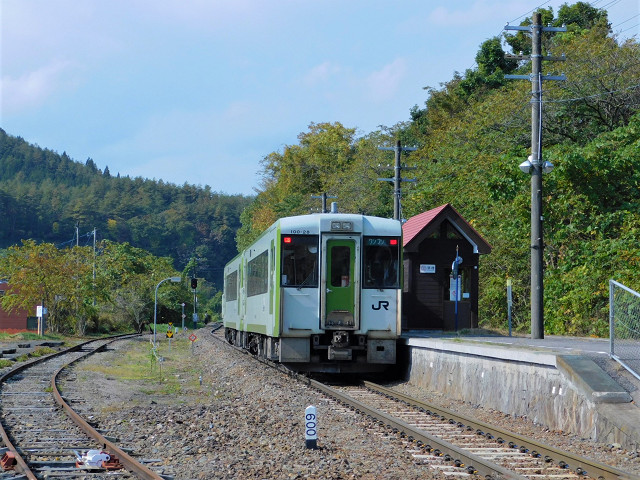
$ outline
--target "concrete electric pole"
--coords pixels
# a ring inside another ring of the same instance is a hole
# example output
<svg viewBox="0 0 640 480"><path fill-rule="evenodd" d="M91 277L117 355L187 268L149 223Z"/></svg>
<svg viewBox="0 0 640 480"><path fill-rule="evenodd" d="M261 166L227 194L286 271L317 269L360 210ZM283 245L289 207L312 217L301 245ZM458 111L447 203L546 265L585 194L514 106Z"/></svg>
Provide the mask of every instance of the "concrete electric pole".
<svg viewBox="0 0 640 480"><path fill-rule="evenodd" d="M412 170L417 167L409 167L401 165L401 155L402 151L415 151L417 148L409 147L401 147L401 140L398 140L395 147L379 147L379 150L395 151L395 165L393 168L395 172L394 178L390 179L378 178L379 181L385 181L394 182L394 219L401 220L401 182L416 182L416 179L406 179L402 178L401 173L402 170Z"/></svg>
<svg viewBox="0 0 640 480"><path fill-rule="evenodd" d="M531 59L532 73L529 75L504 75L508 79L526 79L531 81L532 86L531 145L531 157L520 165L521 169L531 174L531 335L533 339L544 339L543 272L543 253L544 245L543 241L542 182L542 173L550 171L553 166L548 162L543 162L542 155L542 80L566 80L564 74L560 76L542 75L542 60L565 60L564 56L560 57L542 56L541 32L561 32L566 31L566 27L543 27L541 23L541 13L534 13L532 18L533 22L531 26L505 26L505 30L511 30L530 31L532 38L532 51L530 56L518 55L506 55L508 59L524 60Z"/></svg>
<svg viewBox="0 0 640 480"><path fill-rule="evenodd" d="M322 208L321 213L328 213L329 211L327 208L327 199L334 199L338 197L329 195L325 192L323 192L322 195L318 196L316 195L312 195L311 198L320 199L322 200Z"/></svg>

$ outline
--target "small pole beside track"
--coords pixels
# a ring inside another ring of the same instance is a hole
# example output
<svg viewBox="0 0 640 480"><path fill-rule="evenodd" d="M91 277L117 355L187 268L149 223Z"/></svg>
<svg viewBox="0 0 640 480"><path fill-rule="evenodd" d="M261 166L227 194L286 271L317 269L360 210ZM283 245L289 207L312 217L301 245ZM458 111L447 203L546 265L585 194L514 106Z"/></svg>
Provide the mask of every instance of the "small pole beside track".
<svg viewBox="0 0 640 480"><path fill-rule="evenodd" d="M315 406L308 406L305 410L305 441L307 449L317 449L317 415Z"/></svg>

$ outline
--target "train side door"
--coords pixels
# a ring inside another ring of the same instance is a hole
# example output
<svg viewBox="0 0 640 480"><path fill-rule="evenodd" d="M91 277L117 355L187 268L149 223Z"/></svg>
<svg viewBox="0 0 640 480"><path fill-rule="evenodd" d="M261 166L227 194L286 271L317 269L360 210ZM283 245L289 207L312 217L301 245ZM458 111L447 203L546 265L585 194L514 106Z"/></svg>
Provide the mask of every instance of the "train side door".
<svg viewBox="0 0 640 480"><path fill-rule="evenodd" d="M321 329L340 329L355 330L359 328L359 301L360 285L359 276L360 266L358 261L360 245L358 237L323 237L323 245L325 264L323 279L321 314Z"/></svg>

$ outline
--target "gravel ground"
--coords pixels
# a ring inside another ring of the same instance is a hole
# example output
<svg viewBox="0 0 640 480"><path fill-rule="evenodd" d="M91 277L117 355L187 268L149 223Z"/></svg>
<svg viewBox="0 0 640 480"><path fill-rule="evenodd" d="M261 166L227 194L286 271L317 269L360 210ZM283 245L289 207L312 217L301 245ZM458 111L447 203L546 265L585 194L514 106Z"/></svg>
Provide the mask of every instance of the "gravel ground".
<svg viewBox="0 0 640 480"><path fill-rule="evenodd" d="M72 405L107 435L117 437L119 445L129 448L144 458L165 459L166 473L173 473L176 479L413 479L444 478L415 461L401 439L393 434L388 440L386 430L343 408L315 391L211 338L209 330L195 332L198 336L194 356L189 353L185 363L201 365L202 385L185 378L179 394L143 394L139 383L119 380L92 370L92 364L104 366L118 360L129 346L123 342L116 343L114 349L94 356L79 365L75 381L62 383L63 392ZM306 449L304 434L304 409L310 405L316 405L319 425L318 450Z"/></svg>
<svg viewBox="0 0 640 480"><path fill-rule="evenodd" d="M232 350L210 336L209 329L200 329L194 351L188 351L178 369L170 374L178 378L180 387L161 392L139 382L122 380L96 372L92 366L107 366L120 360L130 346L122 341L107 352L92 357L79 366L75 381L63 385L65 395L107 435L119 437L118 443L145 458L161 458L176 480L215 479L414 479L443 478L441 474L420 465L412 456L403 440L367 420L280 373ZM638 452L629 452L615 446L600 444L536 425L527 419L451 400L435 393L400 383L393 387L450 409L473 416L488 423L499 423L511 430L640 475L640 460ZM317 450L306 449L304 438L304 410L309 404L317 407L319 427ZM202 375L202 386L195 377Z"/></svg>

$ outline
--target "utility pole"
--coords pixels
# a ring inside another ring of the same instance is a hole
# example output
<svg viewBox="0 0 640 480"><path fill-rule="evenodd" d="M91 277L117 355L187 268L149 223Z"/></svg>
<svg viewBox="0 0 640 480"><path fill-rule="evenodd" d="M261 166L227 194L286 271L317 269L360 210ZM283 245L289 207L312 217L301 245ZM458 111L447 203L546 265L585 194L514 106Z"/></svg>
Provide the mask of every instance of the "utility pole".
<svg viewBox="0 0 640 480"><path fill-rule="evenodd" d="M521 164L520 169L531 173L531 333L532 339L544 339L543 271L543 252L544 248L542 223L543 219L542 204L542 173L550 171L553 166L548 162L543 162L542 155L542 80L566 80L565 74L558 76L542 75L542 60L565 60L564 55L560 57L542 56L542 49L541 32L561 32L566 31L566 27L543 27L541 23L541 13L533 13L531 26L505 26L505 30L511 30L530 31L532 38L532 51L530 56L518 55L506 55L506 58L520 60L531 59L532 73L529 75L504 75L508 79L525 79L530 80L532 85L531 144L531 155L528 161Z"/></svg>
<svg viewBox="0 0 640 480"><path fill-rule="evenodd" d="M94 227L93 232L93 282L92 286L93 292L93 306L97 305L96 304L95 290L96 286L96 227Z"/></svg>
<svg viewBox="0 0 640 480"><path fill-rule="evenodd" d="M323 192L320 196L316 195L312 195L311 198L322 199L322 208L321 213L328 213L327 206L327 199L334 199L338 197L329 195L325 192Z"/></svg>
<svg viewBox="0 0 640 480"><path fill-rule="evenodd" d="M378 147L379 150L391 151L395 152L394 178L389 179L385 178L378 178L377 181L388 181L394 183L394 219L401 221L401 182L416 182L416 179L406 179L402 178L401 173L402 170L413 170L417 167L412 167L402 166L400 161L401 159L401 153L404 151L414 151L418 149L411 147L401 147L401 140L398 140L395 147Z"/></svg>

